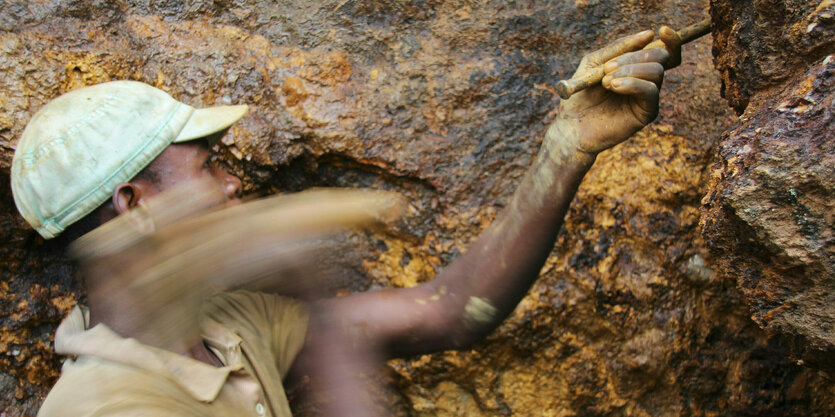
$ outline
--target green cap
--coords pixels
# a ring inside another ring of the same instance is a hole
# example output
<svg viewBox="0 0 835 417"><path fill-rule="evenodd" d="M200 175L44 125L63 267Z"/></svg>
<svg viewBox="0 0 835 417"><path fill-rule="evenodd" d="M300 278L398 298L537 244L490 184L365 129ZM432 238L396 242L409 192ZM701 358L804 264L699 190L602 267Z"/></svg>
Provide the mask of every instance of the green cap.
<svg viewBox="0 0 835 417"><path fill-rule="evenodd" d="M197 109L176 100L160 89L136 81L114 81L74 90L53 100L36 113L26 127L17 145L11 168L12 190L16 206L24 218L47 240L59 235L65 228L84 217L110 198L117 184L129 181L171 144L201 138L226 129L243 116L249 108L245 105L216 107Z"/></svg>

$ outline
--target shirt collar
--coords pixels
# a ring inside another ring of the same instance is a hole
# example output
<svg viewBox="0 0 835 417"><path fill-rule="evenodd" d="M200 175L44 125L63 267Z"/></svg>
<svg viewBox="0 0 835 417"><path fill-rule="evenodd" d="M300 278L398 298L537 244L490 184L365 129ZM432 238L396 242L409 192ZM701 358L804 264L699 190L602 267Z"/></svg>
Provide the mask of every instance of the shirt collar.
<svg viewBox="0 0 835 417"><path fill-rule="evenodd" d="M164 376L175 382L195 399L204 402L210 402L216 399L230 373L242 369L240 362L226 361L227 366L217 367L168 351L143 344L132 338L123 338L101 323L88 330L89 311L81 306L76 306L70 314L57 328L55 338L55 349L57 353L67 355L91 356L114 362L131 366ZM216 343L222 341L227 348L231 344L240 343L240 339L227 329L214 329L221 335L211 339Z"/></svg>

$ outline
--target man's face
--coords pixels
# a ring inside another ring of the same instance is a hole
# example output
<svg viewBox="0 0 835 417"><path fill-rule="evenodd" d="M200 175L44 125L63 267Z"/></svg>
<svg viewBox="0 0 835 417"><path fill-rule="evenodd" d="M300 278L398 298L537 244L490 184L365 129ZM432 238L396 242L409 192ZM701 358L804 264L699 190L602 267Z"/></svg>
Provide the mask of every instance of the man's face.
<svg viewBox="0 0 835 417"><path fill-rule="evenodd" d="M196 140L187 142L171 144L152 163L151 168L154 172L156 177L150 194L155 194L164 191L182 183L195 180L210 179L217 182L218 186L222 187L228 199L233 200L240 198L242 190L241 181L236 177L227 173L216 165L211 162L210 158L211 154L206 140ZM145 194L146 199L152 195Z"/></svg>

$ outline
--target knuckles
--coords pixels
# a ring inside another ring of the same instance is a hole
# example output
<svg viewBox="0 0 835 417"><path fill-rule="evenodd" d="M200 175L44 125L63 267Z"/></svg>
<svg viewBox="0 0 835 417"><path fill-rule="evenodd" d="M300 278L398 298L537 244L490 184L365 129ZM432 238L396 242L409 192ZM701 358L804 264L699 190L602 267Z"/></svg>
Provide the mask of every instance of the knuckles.
<svg viewBox="0 0 835 417"><path fill-rule="evenodd" d="M636 76L643 79L644 77L654 79L662 77L664 73L664 68L662 64L658 62L646 62L644 63L631 64L620 67L609 75L614 78Z"/></svg>
<svg viewBox="0 0 835 417"><path fill-rule="evenodd" d="M625 54L613 60L620 65L624 65L653 62L663 63L670 59L670 53L664 48L653 48L651 49L643 50Z"/></svg>

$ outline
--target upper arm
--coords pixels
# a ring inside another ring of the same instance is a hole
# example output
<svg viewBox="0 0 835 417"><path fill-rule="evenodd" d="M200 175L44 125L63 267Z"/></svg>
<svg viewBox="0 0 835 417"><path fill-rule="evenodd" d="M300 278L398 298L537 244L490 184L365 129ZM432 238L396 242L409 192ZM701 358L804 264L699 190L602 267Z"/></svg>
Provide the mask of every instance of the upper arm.
<svg viewBox="0 0 835 417"><path fill-rule="evenodd" d="M309 316L307 307L300 301L274 295L275 299L275 309L270 320L272 328L271 349L280 373L283 376L287 374L294 360L305 343L308 328Z"/></svg>
<svg viewBox="0 0 835 417"><path fill-rule="evenodd" d="M311 334L318 328L325 332L329 326L338 325L357 342L382 348L382 354L391 357L428 353L440 350L468 347L473 341L473 335L463 318L462 294L456 294L453 290L433 281L416 287L403 289L388 289L356 294L328 300L316 306L311 312Z"/></svg>

